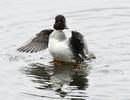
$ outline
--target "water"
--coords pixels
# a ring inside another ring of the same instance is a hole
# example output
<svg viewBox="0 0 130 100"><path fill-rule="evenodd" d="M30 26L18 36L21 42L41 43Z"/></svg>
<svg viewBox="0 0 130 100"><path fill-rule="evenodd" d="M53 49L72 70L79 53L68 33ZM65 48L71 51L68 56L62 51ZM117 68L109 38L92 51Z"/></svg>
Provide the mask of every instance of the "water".
<svg viewBox="0 0 130 100"><path fill-rule="evenodd" d="M0 100L12 100L16 99L23 100L129 100L130 98L130 60L130 6L130 0L82 0L78 1L72 0L1 0L0 3ZM51 63L53 59L47 51L32 54L20 53L16 52L16 48L29 39L33 38L35 34L43 29L52 28L54 21L54 17L58 14L64 14L67 18L67 24L70 29L77 30L81 32L85 37L88 43L89 50L93 52L97 56L96 60L90 62L83 69L76 69L75 65L68 64L64 64L61 66L55 66Z"/></svg>

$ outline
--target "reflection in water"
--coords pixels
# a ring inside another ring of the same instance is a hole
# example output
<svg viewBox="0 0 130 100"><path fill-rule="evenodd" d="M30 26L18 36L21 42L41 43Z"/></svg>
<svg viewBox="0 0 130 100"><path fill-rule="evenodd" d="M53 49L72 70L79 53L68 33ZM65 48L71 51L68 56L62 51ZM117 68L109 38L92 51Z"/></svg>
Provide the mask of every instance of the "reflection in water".
<svg viewBox="0 0 130 100"><path fill-rule="evenodd" d="M28 77L33 77L32 81L40 84L39 87L35 87L38 89L47 89L54 90L56 93L57 94L61 96L61 97L65 97L65 96L72 99L73 100L77 100L79 98L81 99L86 97L86 93L81 91L82 89L84 91L88 86L88 81L87 77L89 70L87 65L82 66L82 68L81 69L77 69L77 65L76 64L68 63L62 63L61 66L57 66L55 65L51 66L47 66L42 64L35 63L37 64L31 64L26 70L26 74L30 76ZM74 91L76 91L78 90L80 91L79 93L75 95Z"/></svg>

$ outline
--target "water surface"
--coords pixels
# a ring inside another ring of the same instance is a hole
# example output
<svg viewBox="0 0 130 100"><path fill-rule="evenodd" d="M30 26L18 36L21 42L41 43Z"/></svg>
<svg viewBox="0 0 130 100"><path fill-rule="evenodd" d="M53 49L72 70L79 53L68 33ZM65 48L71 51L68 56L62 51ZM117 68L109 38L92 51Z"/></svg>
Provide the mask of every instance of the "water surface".
<svg viewBox="0 0 130 100"><path fill-rule="evenodd" d="M13 100L17 98L20 100L129 100L130 98L130 77L129 79L130 73L130 32L130 0L82 0L78 1L72 0L20 0L0 0L0 10L1 14L0 19L0 80L0 100ZM54 66L52 63L53 60L47 49L43 52L36 53L32 54L20 53L16 51L16 48L29 39L33 38L35 34L43 29L48 28L52 28L54 21L54 17L58 14L62 14L66 16L67 20L67 24L70 29L77 30L81 32L85 37L87 41L89 50L95 54L97 58L89 63L82 69L76 69L75 65L71 64L62 64L62 66Z"/></svg>

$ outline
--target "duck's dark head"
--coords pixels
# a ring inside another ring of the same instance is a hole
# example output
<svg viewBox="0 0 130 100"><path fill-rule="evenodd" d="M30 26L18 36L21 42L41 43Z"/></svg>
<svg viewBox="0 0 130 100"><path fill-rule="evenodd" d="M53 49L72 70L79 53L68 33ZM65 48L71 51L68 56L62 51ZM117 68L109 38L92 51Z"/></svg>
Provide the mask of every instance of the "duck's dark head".
<svg viewBox="0 0 130 100"><path fill-rule="evenodd" d="M53 29L60 30L68 29L66 25L66 20L64 16L62 15L57 15L55 18L55 23L53 27L55 28Z"/></svg>

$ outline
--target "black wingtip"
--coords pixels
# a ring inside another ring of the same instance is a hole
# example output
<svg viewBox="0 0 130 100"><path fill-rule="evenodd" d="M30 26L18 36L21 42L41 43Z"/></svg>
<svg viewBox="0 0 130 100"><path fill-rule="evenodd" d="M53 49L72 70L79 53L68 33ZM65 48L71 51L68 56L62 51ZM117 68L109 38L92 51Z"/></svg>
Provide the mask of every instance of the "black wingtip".
<svg viewBox="0 0 130 100"><path fill-rule="evenodd" d="M80 32L76 31L72 31L72 38L75 37L79 38L77 39L82 39L83 37L83 36Z"/></svg>

